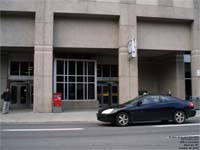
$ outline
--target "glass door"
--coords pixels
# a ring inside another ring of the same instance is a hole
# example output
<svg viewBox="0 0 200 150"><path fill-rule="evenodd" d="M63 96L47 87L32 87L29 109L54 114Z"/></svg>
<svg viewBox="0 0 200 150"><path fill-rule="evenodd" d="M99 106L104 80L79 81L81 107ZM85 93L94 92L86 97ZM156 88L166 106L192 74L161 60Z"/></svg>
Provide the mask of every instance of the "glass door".
<svg viewBox="0 0 200 150"><path fill-rule="evenodd" d="M11 82L10 86L11 94L11 99L12 99L11 103L11 107L14 108L26 108L30 106L31 99L30 97L30 93L31 93L29 88L29 84L28 83L18 82Z"/></svg>
<svg viewBox="0 0 200 150"><path fill-rule="evenodd" d="M106 107L118 104L118 84L113 82L107 82L103 83L98 83L97 90L97 94L99 103L99 107Z"/></svg>

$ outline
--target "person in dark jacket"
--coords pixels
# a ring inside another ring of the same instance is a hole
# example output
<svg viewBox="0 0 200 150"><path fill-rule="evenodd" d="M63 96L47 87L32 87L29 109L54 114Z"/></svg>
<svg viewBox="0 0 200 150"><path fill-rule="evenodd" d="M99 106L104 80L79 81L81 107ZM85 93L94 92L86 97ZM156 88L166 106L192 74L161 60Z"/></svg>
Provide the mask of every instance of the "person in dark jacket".
<svg viewBox="0 0 200 150"><path fill-rule="evenodd" d="M7 114L9 111L10 104L11 98L10 92L9 88L6 88L6 89L1 96L1 97L4 101L3 102L3 108L2 112L3 114Z"/></svg>

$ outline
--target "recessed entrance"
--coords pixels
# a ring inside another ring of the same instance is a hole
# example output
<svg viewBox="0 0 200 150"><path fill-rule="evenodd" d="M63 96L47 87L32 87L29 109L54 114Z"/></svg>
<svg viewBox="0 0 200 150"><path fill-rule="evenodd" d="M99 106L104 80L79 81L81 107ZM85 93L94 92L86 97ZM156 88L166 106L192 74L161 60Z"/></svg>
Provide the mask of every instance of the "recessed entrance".
<svg viewBox="0 0 200 150"><path fill-rule="evenodd" d="M184 52L174 51L167 51L161 50L163 51L155 50L139 50L138 59L139 57L138 61L139 85L139 93L142 94L142 91L149 92L147 93L154 94L166 94L170 90L173 96L175 96L181 98L185 98L185 81L184 77L185 73L184 60Z"/></svg>
<svg viewBox="0 0 200 150"><path fill-rule="evenodd" d="M26 81L24 82L12 82L10 83L11 97L12 101L11 102L11 108L19 109L22 108L32 108L33 106L33 85L32 81Z"/></svg>

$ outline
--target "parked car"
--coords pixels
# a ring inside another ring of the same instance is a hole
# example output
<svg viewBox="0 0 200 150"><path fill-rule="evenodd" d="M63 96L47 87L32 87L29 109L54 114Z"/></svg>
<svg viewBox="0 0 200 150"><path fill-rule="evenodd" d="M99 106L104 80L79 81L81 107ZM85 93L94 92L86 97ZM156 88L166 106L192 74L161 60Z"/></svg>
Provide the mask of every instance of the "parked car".
<svg viewBox="0 0 200 150"><path fill-rule="evenodd" d="M178 124L184 123L187 118L192 117L196 115L196 109L195 111L193 102L180 99L171 96L159 95L145 95L136 98L127 102L123 104L106 108L99 110L97 114L97 119L100 121L105 122L109 122L115 124L119 126L126 126L131 123L139 121L169 121L171 120Z"/></svg>

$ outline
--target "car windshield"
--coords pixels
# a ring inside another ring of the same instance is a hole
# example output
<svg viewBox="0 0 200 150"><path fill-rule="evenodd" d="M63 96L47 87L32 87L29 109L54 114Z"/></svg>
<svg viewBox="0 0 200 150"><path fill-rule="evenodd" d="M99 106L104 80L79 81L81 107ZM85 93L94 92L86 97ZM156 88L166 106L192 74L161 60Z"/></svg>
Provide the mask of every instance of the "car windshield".
<svg viewBox="0 0 200 150"><path fill-rule="evenodd" d="M145 96L143 95L141 96L139 96L135 98L124 103L122 104L125 105L130 105L131 104L132 105L137 102L139 102L137 101L143 97Z"/></svg>

